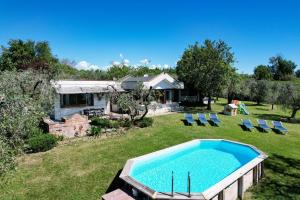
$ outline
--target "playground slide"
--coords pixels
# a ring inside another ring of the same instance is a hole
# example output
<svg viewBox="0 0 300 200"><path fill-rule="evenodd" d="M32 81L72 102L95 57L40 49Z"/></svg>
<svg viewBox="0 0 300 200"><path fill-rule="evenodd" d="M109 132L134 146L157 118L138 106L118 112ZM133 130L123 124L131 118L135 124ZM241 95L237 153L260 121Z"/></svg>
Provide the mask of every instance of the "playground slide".
<svg viewBox="0 0 300 200"><path fill-rule="evenodd" d="M239 107L241 113L245 115L249 115L249 112L246 107L245 104L240 104Z"/></svg>

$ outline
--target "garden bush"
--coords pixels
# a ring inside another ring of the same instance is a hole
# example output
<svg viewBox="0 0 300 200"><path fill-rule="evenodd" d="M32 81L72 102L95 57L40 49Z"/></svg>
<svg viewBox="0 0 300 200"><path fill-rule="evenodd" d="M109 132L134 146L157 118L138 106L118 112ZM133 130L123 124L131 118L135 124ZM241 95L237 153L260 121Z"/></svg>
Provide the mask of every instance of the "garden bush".
<svg viewBox="0 0 300 200"><path fill-rule="evenodd" d="M91 125L96 126L98 126L102 128L110 128L111 126L110 120L105 118L103 118L95 117L91 119Z"/></svg>
<svg viewBox="0 0 300 200"><path fill-rule="evenodd" d="M6 172L14 168L15 167L14 154L13 150L0 138L0 178Z"/></svg>
<svg viewBox="0 0 300 200"><path fill-rule="evenodd" d="M132 123L129 119L125 119L125 120L120 121L120 126L122 127L131 128L132 127Z"/></svg>
<svg viewBox="0 0 300 200"><path fill-rule="evenodd" d="M58 139L56 136L49 134L37 134L27 140L28 147L28 151L31 152L39 152L46 151L51 149L55 146L56 146Z"/></svg>
<svg viewBox="0 0 300 200"><path fill-rule="evenodd" d="M120 126L120 122L115 120L116 121L110 121L110 125L109 126L110 128L114 128L118 129Z"/></svg>
<svg viewBox="0 0 300 200"><path fill-rule="evenodd" d="M148 118L146 117L141 120L136 121L135 124L137 126L141 128L152 126L153 122L153 118Z"/></svg>
<svg viewBox="0 0 300 200"><path fill-rule="evenodd" d="M101 134L101 127L99 126L92 126L90 131L88 135L91 136L100 136Z"/></svg>

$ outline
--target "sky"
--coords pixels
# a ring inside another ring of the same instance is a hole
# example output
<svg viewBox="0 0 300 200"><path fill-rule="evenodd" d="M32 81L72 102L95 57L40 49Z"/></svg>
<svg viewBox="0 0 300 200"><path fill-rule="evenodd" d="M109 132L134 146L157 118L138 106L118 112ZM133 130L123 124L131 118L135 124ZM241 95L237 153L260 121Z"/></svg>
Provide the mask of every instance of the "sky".
<svg viewBox="0 0 300 200"><path fill-rule="evenodd" d="M29 39L37 41L48 41L54 54L60 59L67 59L77 62L77 68L86 69L106 68L113 62L119 62L123 59L131 65L138 65L142 63L155 66L165 67L170 66L175 67L185 48L197 41L201 43L206 39L223 40L230 46L235 54L235 61L234 65L240 73L252 73L255 66L262 64L268 64L268 59L272 56L281 55L300 66L300 0L183 0L131 0L123 1L109 0L103 1L99 0L69 1L47 0L39 1L29 0L25 1L7 0L0 0L0 45L6 46L9 39Z"/></svg>

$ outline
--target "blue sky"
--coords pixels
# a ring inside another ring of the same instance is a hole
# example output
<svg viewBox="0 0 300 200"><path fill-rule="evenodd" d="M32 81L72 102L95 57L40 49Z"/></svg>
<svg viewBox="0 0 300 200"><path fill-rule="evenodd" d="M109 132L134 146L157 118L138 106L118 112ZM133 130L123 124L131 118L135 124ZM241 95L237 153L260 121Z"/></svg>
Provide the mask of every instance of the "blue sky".
<svg viewBox="0 0 300 200"><path fill-rule="evenodd" d="M202 42L207 38L215 40L222 39L230 45L235 53L236 65L240 72L252 73L254 66L261 64L267 64L269 57L279 54L295 62L300 66L300 0L239 0L206 0L161 0L93 1L86 0L82 1L59 1L55 0L33 1L0 0L0 45L6 45L9 39L17 38L49 41L54 53L60 59L67 58L77 62L84 61L89 63L100 67L105 67L113 61L120 61L120 53L133 64L137 64L144 59L151 59L150 65L166 65L175 66L176 62L181 56L185 48L196 41Z"/></svg>

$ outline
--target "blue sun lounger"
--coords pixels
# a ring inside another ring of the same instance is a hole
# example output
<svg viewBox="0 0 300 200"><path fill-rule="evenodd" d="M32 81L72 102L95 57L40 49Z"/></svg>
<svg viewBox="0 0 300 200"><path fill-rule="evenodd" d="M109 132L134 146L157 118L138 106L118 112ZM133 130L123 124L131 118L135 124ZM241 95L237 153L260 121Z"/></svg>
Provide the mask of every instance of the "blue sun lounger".
<svg viewBox="0 0 300 200"><path fill-rule="evenodd" d="M249 131L253 131L251 130L255 127L251 124L253 123L248 119L244 119L246 120L242 120L242 125L248 129Z"/></svg>
<svg viewBox="0 0 300 200"><path fill-rule="evenodd" d="M210 120L212 121L214 125L219 126L219 125L221 122L218 118L217 114L215 113L210 113L209 116Z"/></svg>
<svg viewBox="0 0 300 200"><path fill-rule="evenodd" d="M184 114L185 119L189 125L191 125L195 122L193 118L192 114L188 113L186 114Z"/></svg>
<svg viewBox="0 0 300 200"><path fill-rule="evenodd" d="M280 133L284 133L288 132L288 129L284 127L280 121L272 121L272 123L274 127L274 129L280 132Z"/></svg>
<svg viewBox="0 0 300 200"><path fill-rule="evenodd" d="M270 128L267 124L265 120L261 119L258 119L258 121L257 119L258 125L263 131L267 132L271 129Z"/></svg>
<svg viewBox="0 0 300 200"><path fill-rule="evenodd" d="M204 125L208 124L208 122L206 118L205 114L201 113L197 113L198 118L200 123Z"/></svg>

